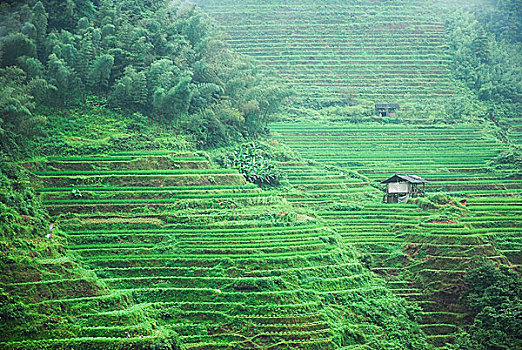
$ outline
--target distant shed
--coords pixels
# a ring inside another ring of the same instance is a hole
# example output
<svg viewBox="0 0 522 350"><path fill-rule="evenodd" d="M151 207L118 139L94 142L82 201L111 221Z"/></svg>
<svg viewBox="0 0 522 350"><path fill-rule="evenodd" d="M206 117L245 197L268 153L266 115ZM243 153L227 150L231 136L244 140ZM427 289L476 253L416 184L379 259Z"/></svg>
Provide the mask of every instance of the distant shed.
<svg viewBox="0 0 522 350"><path fill-rule="evenodd" d="M420 197L424 197L425 193L425 185L428 181L416 175L399 175L397 174L380 183L387 184L386 193L383 198L384 202L392 203L407 202L408 198ZM422 187L418 186L422 184Z"/></svg>
<svg viewBox="0 0 522 350"><path fill-rule="evenodd" d="M376 103L375 106L376 114L381 117L392 116L392 117L397 116L397 115L396 111L401 108L400 107L398 103Z"/></svg>

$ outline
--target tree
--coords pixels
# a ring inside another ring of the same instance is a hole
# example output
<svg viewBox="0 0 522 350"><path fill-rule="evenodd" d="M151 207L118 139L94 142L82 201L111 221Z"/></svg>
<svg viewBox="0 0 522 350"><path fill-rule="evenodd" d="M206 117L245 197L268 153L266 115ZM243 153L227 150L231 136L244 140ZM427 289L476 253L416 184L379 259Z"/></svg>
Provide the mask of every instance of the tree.
<svg viewBox="0 0 522 350"><path fill-rule="evenodd" d="M202 83L195 86L193 90L193 96L191 106L191 110L198 111L202 110L216 104L224 93L224 89L220 86L212 83Z"/></svg>
<svg viewBox="0 0 522 350"><path fill-rule="evenodd" d="M76 70L83 81L85 81L89 73L92 62L96 59L96 49L93 42L93 37L92 33L94 29L91 27L87 27L79 31L83 34L80 34L81 38L78 49L78 59L75 65Z"/></svg>
<svg viewBox="0 0 522 350"><path fill-rule="evenodd" d="M95 16L96 10L95 6L92 0L45 0L44 2L49 16L48 19L49 27L55 30L59 30L63 29L71 31L75 28L80 18L84 17L92 19Z"/></svg>
<svg viewBox="0 0 522 350"><path fill-rule="evenodd" d="M110 96L109 100L112 105L121 107L122 108L132 109L134 108L141 111L146 111L148 103L148 96L145 72L137 72L134 68L129 66L125 70L124 76L118 80Z"/></svg>
<svg viewBox="0 0 522 350"><path fill-rule="evenodd" d="M1 90L0 97L0 116L2 120L3 127L15 130L20 126L23 120L32 116L32 112L31 111L34 107L31 96L28 94L27 87L25 83L26 75L21 69L14 67L9 67L0 70L0 86Z"/></svg>
<svg viewBox="0 0 522 350"><path fill-rule="evenodd" d="M23 69L29 79L39 78L43 78L44 76L45 67L43 65L38 59L30 57L24 56L18 57L17 64L19 68Z"/></svg>
<svg viewBox="0 0 522 350"><path fill-rule="evenodd" d="M0 68L0 149L8 154L21 152L19 148L22 140L29 138L40 133L40 126L44 120L33 115L33 110L35 106L31 90L36 84L41 83L41 80L35 81L31 81L27 85L27 77L24 71L16 67ZM30 86L31 82L37 83Z"/></svg>
<svg viewBox="0 0 522 350"><path fill-rule="evenodd" d="M457 340L455 348L465 350L516 349L522 348L522 281L519 275L505 266L496 267L492 262L485 262L466 274L466 281L468 288L462 295L461 300L475 317L473 325L469 328L468 332L461 335Z"/></svg>
<svg viewBox="0 0 522 350"><path fill-rule="evenodd" d="M77 92L80 85L79 79L76 76L73 69L67 65L65 61L57 57L56 54L52 54L49 56L48 69L48 78L51 84L53 84L57 89L57 102L63 104L67 96L73 95Z"/></svg>
<svg viewBox="0 0 522 350"><path fill-rule="evenodd" d="M484 17L478 10L470 12L457 13L449 23L449 35L453 56L453 70L456 78L463 82L468 89L464 95L475 97L476 105L481 104L481 108L472 107L474 111L489 110L480 117L494 123L499 127L505 128L509 127L510 119L522 106L522 76L519 71L522 63L522 44L498 38L502 37L491 32L491 27L487 25L489 16ZM464 111L463 107L458 109Z"/></svg>
<svg viewBox="0 0 522 350"><path fill-rule="evenodd" d="M147 77L147 84L149 91L154 91L159 88L165 89L169 89L175 85L177 77L181 74L181 70L169 59L164 58L156 61L152 63L146 73Z"/></svg>
<svg viewBox="0 0 522 350"><path fill-rule="evenodd" d="M154 59L153 51L154 47L148 40L149 33L145 28L141 27L136 27L133 31L131 35L131 45L128 49L133 53L134 65L137 67L145 67L151 64Z"/></svg>
<svg viewBox="0 0 522 350"><path fill-rule="evenodd" d="M489 59L490 55L490 51L489 44L490 40L487 36L484 30L480 27L479 27L471 44L471 48L473 53L478 59L480 63L486 63Z"/></svg>
<svg viewBox="0 0 522 350"><path fill-rule="evenodd" d="M5 37L0 41L1 65L3 67L16 65L18 58L23 56L32 57L36 57L36 47L35 43L24 34L20 33L13 33L15 34L10 34Z"/></svg>
<svg viewBox="0 0 522 350"><path fill-rule="evenodd" d="M41 60L45 60L46 56L45 44L46 40L47 33L48 19L48 15L42 2L38 1L32 8L32 23L36 30L36 41L38 45L38 56Z"/></svg>
<svg viewBox="0 0 522 350"><path fill-rule="evenodd" d="M90 69L87 79L88 83L90 87L93 91L107 91L109 86L109 81L111 73L112 68L114 63L114 57L108 54L104 54L97 58Z"/></svg>
<svg viewBox="0 0 522 350"><path fill-rule="evenodd" d="M215 24L195 8L150 1L78 0L33 0L33 6L6 7L15 12L4 30L7 34L0 41L0 67L17 66L25 72L24 93L38 103L66 107L66 102L84 99L87 87L90 94L107 96L110 106L122 108L131 113L138 112L146 116L173 121L190 120L194 131L198 122L214 135L208 144L222 144L248 133L252 135L261 131L272 113L277 110L287 93L258 73L253 62L246 60L231 52L223 42ZM190 119L188 114L198 114Z"/></svg>
<svg viewBox="0 0 522 350"><path fill-rule="evenodd" d="M182 114L186 114L188 111L193 93L191 86L191 76L183 76L179 81L174 87L170 89L166 97L166 101L165 102L169 104L173 113Z"/></svg>
<svg viewBox="0 0 522 350"><path fill-rule="evenodd" d="M26 22L23 26L21 32L26 35L29 39L34 40L32 41L37 40L37 36L38 36L36 27L35 26L35 25L29 22Z"/></svg>
<svg viewBox="0 0 522 350"><path fill-rule="evenodd" d="M182 76L175 86L167 90L161 87L156 89L153 98L153 105L156 114L169 120L179 120L182 115L187 113L189 108L192 96L192 90L190 85L191 81L191 76Z"/></svg>

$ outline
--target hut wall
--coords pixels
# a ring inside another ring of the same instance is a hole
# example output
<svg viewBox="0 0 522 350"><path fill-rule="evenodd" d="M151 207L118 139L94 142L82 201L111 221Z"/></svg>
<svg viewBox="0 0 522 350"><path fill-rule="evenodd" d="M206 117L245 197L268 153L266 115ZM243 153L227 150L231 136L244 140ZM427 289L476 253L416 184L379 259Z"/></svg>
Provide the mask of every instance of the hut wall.
<svg viewBox="0 0 522 350"><path fill-rule="evenodd" d="M388 183L388 193L392 193L390 194L397 193L409 193L410 191L411 184L404 182L400 182L396 183Z"/></svg>

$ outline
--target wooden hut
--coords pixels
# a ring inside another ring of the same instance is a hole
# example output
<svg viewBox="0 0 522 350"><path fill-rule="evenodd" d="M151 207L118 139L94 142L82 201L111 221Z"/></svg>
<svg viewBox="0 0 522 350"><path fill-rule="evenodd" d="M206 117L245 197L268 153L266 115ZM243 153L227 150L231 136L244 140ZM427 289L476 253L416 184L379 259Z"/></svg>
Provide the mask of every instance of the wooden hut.
<svg viewBox="0 0 522 350"><path fill-rule="evenodd" d="M416 175L400 175L396 174L388 179L380 182L387 185L385 194L383 198L383 202L394 203L407 202L408 198L420 197L424 197L425 193L425 185L428 181Z"/></svg>
<svg viewBox="0 0 522 350"><path fill-rule="evenodd" d="M400 107L398 103L376 103L375 106L376 114L381 117L384 117L389 116L393 117L397 116L396 112Z"/></svg>

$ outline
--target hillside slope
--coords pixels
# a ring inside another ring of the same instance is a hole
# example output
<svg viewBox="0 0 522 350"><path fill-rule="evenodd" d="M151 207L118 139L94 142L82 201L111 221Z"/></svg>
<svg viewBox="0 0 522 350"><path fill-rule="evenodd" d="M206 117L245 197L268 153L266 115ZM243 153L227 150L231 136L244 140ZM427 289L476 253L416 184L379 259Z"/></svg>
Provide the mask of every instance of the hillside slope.
<svg viewBox="0 0 522 350"><path fill-rule="evenodd" d="M422 308L421 326L432 343L439 346L452 342L459 329L469 321L469 315L458 302L460 294L465 287L463 278L467 269L482 258L519 269L522 262L521 245L522 230L520 226L522 183L519 169L498 169L494 171L488 165L499 153L508 150L507 145L484 135L483 131L472 125L463 125L456 127L427 125L423 127L393 126L366 124L289 122L270 125L275 138L302 156L303 161L280 164L289 175L289 181L299 192L290 194L288 200L295 205L315 210L325 223L339 232L345 243L365 252L365 260L372 270L386 278L389 287L401 296L418 303ZM405 204L382 204L383 187L379 182L393 175L406 173L419 175L430 181L427 188L431 201L426 200ZM463 206L449 196L467 200L467 205Z"/></svg>
<svg viewBox="0 0 522 350"><path fill-rule="evenodd" d="M68 249L67 241L63 234L53 222L49 220L40 202L29 185L29 179L19 165L5 162L0 165L0 206L1 210L0 231L0 322L0 348L5 349L69 349L73 348L90 349L143 349L152 347L156 349L172 349L167 335L155 326L145 314L138 312L131 312L129 317L122 317L123 313L136 309L132 298L129 294L111 292L103 282L91 271L85 268ZM104 318L122 331L134 328L138 325L156 330L153 336L142 338L136 336L109 338L91 332L90 326L102 322Z"/></svg>
<svg viewBox="0 0 522 350"><path fill-rule="evenodd" d="M228 42L238 52L254 57L264 68L275 70L283 80L288 82L298 91L298 101L316 106L350 102L351 95L372 101L405 102L434 101L455 91L449 78L448 64L450 59L445 41L444 18L440 15L439 2L420 0L405 1L393 0L384 1L294 0L282 1L270 0L253 1L209 0L192 0L205 12L218 21L230 36Z"/></svg>
<svg viewBox="0 0 522 350"><path fill-rule="evenodd" d="M45 206L68 237L68 248L103 281L113 295L132 299L137 305L116 312L97 307L99 296L87 295L79 299L74 295L49 296L46 304L61 308L66 315L71 310L86 317L79 324L84 336L116 342L130 339L150 339L155 337L158 329L177 333L183 349L227 349L248 348L271 349L350 349L362 346L379 349L426 348L410 306L387 290L384 284L362 265L352 250L344 245L337 234L320 223L307 212L297 210L276 194L245 183L243 177L232 170L212 168L206 159L192 154L173 155L163 152L135 152L103 156L65 157L24 165L36 174L33 180ZM141 323L122 324L122 320L135 319L133 315L146 315L154 319L154 324ZM41 288L49 288L53 281L40 281ZM21 344L2 344L13 348Z"/></svg>

